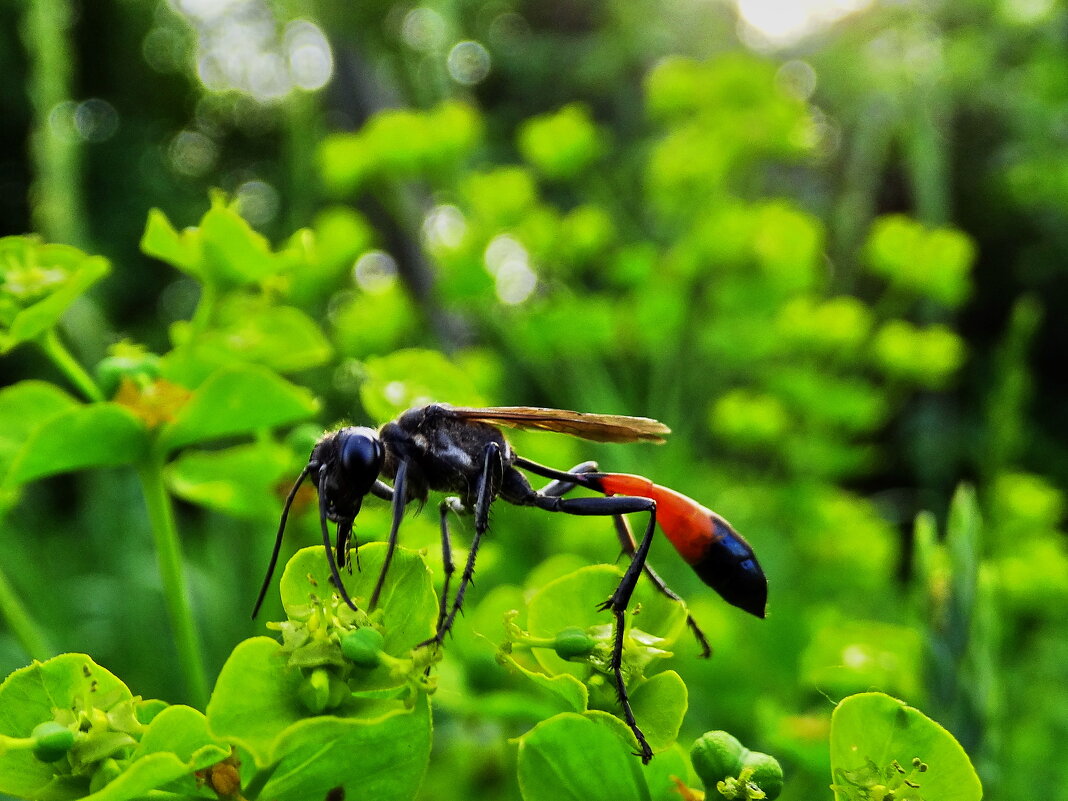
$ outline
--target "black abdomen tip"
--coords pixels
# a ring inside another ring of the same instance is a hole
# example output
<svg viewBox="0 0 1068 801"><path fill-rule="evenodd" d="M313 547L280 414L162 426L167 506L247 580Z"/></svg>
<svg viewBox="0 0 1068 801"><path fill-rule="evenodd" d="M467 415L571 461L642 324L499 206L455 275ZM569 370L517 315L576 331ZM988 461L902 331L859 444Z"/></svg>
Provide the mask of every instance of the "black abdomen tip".
<svg viewBox="0 0 1068 801"><path fill-rule="evenodd" d="M712 520L715 532L702 557L691 565L701 579L729 603L760 618L765 618L768 587L765 575L750 545L721 518L717 516Z"/></svg>

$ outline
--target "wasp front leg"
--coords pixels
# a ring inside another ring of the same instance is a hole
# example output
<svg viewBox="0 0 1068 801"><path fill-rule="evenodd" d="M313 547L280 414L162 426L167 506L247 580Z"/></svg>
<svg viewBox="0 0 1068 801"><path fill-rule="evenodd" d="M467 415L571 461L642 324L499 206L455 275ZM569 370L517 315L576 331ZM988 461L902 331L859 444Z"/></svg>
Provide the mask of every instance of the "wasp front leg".
<svg viewBox="0 0 1068 801"><path fill-rule="evenodd" d="M481 540L489 526L489 513L492 502L497 496L503 480L504 472L503 456L500 446L497 442L489 442L483 451L483 466L479 476L473 512L475 530L467 560L450 610L441 616L436 634L416 647L442 643L446 634L450 631L457 615L461 610L467 587L471 584L478 550ZM448 564L451 569L451 545L446 545L449 539L444 509L442 515L442 533L443 555L448 548ZM442 610L446 606L443 593ZM457 501L457 509L463 508Z"/></svg>

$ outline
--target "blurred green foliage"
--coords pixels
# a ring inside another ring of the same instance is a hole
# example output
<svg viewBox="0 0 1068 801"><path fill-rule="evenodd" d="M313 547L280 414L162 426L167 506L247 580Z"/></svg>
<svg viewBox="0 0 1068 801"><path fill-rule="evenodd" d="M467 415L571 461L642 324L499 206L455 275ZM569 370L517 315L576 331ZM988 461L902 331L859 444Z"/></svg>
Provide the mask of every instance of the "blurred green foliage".
<svg viewBox="0 0 1068 801"><path fill-rule="evenodd" d="M1065 12L1051 3L974 3L874 7L782 52L755 56L739 44L731 5L464 3L409 5L246 2L209 13L195 4L111 5L75 17L66 0L0 6L0 113L0 234L37 233L40 238L0 238L0 609L0 675L59 651L86 651L145 697L195 700L181 668L195 652L213 678L237 642L261 630L247 621L285 492L320 431L341 421L376 424L428 399L464 404L531 404L658 417L675 431L666 447L594 445L542 434L514 433L517 451L562 469L587 458L679 489L726 515L756 548L770 580L769 619L752 622L718 601L660 541L651 560L709 633L716 653L706 663L684 636L673 647L689 699L679 741L721 728L783 761L786 800L828 796L831 699L878 688L921 708L962 740L992 798L1068 797L1059 744L1068 740L1068 564L1064 528L1068 443L1064 373L1068 190L1063 143ZM422 798L538 797L534 755L556 741L536 724L561 708L529 699L552 670L541 656L506 671L484 646L506 638L506 614L572 570L616 556L610 525L497 507L464 618L438 667L433 751ZM184 555L169 570L189 596L187 638L170 636L168 570L152 538L171 518ZM401 536L440 573L437 522L429 513L408 517ZM369 501L356 528L362 542L388 531L389 509ZM302 544L318 541L315 511L300 501L291 530ZM617 777L641 797L649 777L627 762ZM552 726L585 726L593 748L614 724L564 720Z"/></svg>

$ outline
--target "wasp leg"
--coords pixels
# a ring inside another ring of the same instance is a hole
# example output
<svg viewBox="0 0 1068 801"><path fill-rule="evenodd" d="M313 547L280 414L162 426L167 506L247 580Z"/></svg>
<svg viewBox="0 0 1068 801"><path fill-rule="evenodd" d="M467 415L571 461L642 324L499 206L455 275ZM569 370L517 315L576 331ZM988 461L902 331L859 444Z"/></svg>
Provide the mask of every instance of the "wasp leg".
<svg viewBox="0 0 1068 801"><path fill-rule="evenodd" d="M451 539L448 522L448 513L452 511L458 514L463 514L467 511L458 497L451 496L444 499L439 506L442 557L444 578L439 607L439 614L435 630L440 631L447 615L448 607L448 590L455 567L452 557Z"/></svg>
<svg viewBox="0 0 1068 801"><path fill-rule="evenodd" d="M543 495L553 497L562 497L580 485L574 481L566 481L559 478L555 478L539 491ZM595 461L587 461L574 466L566 472L569 474L578 474L598 471L598 463Z"/></svg>
<svg viewBox="0 0 1068 801"><path fill-rule="evenodd" d="M629 524L625 518L617 515L613 519L618 539L625 554L632 555L636 547L636 543ZM686 623L701 649L700 658L709 658L712 653L712 649L706 636L694 617L687 608ZM645 567L645 573L655 588L669 599L685 604L684 600L668 586L647 561Z"/></svg>
<svg viewBox="0 0 1068 801"><path fill-rule="evenodd" d="M506 474L503 495L513 504L534 506L547 511L586 516L614 516L647 511L649 519L644 536L631 555L631 561L614 593L600 608L612 611L615 618L614 642L610 668L614 676L617 694L626 722L636 737L640 748L638 754L645 764L652 758L652 751L633 714L622 673L622 652L625 633L625 615L638 579L644 568L656 525L656 503L652 499L628 496L619 496L567 499L535 492L520 472L513 469ZM581 473L571 474L554 471L553 477L567 484L574 478L581 479Z"/></svg>
<svg viewBox="0 0 1068 801"><path fill-rule="evenodd" d="M369 610L374 610L377 606L387 573L396 547L399 529L403 516L406 503L406 489L405 485L408 466L408 462L402 459L398 466L392 490L392 523L387 546L387 550L379 576L369 602Z"/></svg>
<svg viewBox="0 0 1068 801"><path fill-rule="evenodd" d="M358 610L344 586L331 544L327 521L327 498L326 483L328 474L326 466L320 467L318 488L320 523L327 560L331 571L332 580L342 600L354 611Z"/></svg>
<svg viewBox="0 0 1068 801"><path fill-rule="evenodd" d="M466 590L472 579L477 552L482 536L488 528L490 505L497 496L503 480L504 466L500 446L494 442L487 444L484 451L483 464L473 511L474 517L474 534L466 563L451 609L442 619L434 636L416 646L421 647L432 644L441 644L454 623L457 613L461 611ZM443 526L443 543L445 531Z"/></svg>
<svg viewBox="0 0 1068 801"><path fill-rule="evenodd" d="M615 514L613 521L618 539L624 553L632 557L637 546L626 518ZM696 639L701 650L700 657L705 658L711 657L712 649L705 634L691 613L687 610L687 625ZM647 561L644 572L656 589L671 600L684 603L683 599L669 587ZM540 491L542 495L560 497L568 493L581 484L575 481L566 481L561 478L555 478ZM598 464L593 461L586 461L567 470L567 474L579 474L598 471ZM516 463L536 474L546 474L536 469L544 466L520 458ZM551 474L558 473L551 468L543 468Z"/></svg>

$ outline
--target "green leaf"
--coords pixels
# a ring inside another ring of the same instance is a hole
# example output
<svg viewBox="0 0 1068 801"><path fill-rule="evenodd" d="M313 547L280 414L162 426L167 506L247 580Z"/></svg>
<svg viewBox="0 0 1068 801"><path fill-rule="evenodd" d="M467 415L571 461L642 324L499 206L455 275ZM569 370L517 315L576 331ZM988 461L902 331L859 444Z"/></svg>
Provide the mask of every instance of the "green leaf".
<svg viewBox="0 0 1068 801"><path fill-rule="evenodd" d="M289 653L274 639L256 637L238 644L224 665L207 709L211 731L247 749L261 768L278 759L275 753L288 738L287 729L307 717L307 710L297 696L303 677L301 670L288 668ZM413 647L433 634L437 616L437 603L427 566L418 554L398 547L381 594L378 614L385 640L382 650L393 657L406 658ZM330 573L322 547L303 548L288 563L280 581L280 593L288 615L295 621L307 620L312 614L315 599L331 588ZM376 582L386 549L385 543L370 543L359 550L360 569L347 582L350 593L357 603L366 602ZM408 676L392 677L385 665L360 677L360 690L388 689L405 684ZM399 701L380 702L377 713L381 714ZM367 704L353 708L352 716L366 715Z"/></svg>
<svg viewBox="0 0 1068 801"><path fill-rule="evenodd" d="M239 643L223 667L206 712L212 733L247 750L259 768L276 767L261 797L298 799L324 797L327 790L340 785L350 790L349 797L363 797L360 793L376 791L368 797L398 799L414 797L429 758L430 720L426 695L418 694L414 709L409 710L399 701L382 701L369 705L374 714L359 717L309 716L296 695L303 676L300 671L285 669L286 655L279 642L259 636Z"/></svg>
<svg viewBox="0 0 1068 801"><path fill-rule="evenodd" d="M384 357L369 359L365 362L366 380L360 387L361 402L372 419L382 421L391 420L406 409L434 402L445 402L460 406L482 406L484 402L468 375L439 352L419 349L407 349L394 352Z"/></svg>
<svg viewBox="0 0 1068 801"><path fill-rule="evenodd" d="M54 719L57 710L65 710L84 700L107 699L109 706L132 698L130 691L118 678L83 654L65 654L43 662L36 662L9 675L0 686L0 735L18 738L27 738L39 723ZM30 751L11 750L0 755L0 793L46 801L58 801L83 797L88 791L88 778L57 777L52 766L37 760Z"/></svg>
<svg viewBox="0 0 1068 801"><path fill-rule="evenodd" d="M226 759L230 754L229 746L213 737L208 731L206 717L200 712L188 706L171 706L159 713L147 727L127 766L121 774L99 791L88 796L86 801L125 801L142 797L149 792L166 786L173 791L180 789L191 796L198 790L194 772Z"/></svg>
<svg viewBox="0 0 1068 801"><path fill-rule="evenodd" d="M383 613L382 625L385 637L384 652L397 657L407 656L412 647L434 634L438 608L429 570L421 555L400 546L395 553L378 603ZM286 566L279 584L282 601L289 617L296 620L306 619L310 613L309 598L322 595L332 587L329 567L322 545L299 550ZM384 560L386 543L372 542L358 549L359 567L351 576L343 575L347 590L358 607L366 608Z"/></svg>
<svg viewBox="0 0 1068 801"><path fill-rule="evenodd" d="M42 381L26 380L0 390L0 476L6 476L13 460L19 454L30 435L46 423L48 419L78 406L78 402L68 394L52 384Z"/></svg>
<svg viewBox="0 0 1068 801"><path fill-rule="evenodd" d="M298 801L330 797L330 791L341 787L346 798L366 798L378 801L406 801L415 797L429 762L431 741L431 717L427 696L420 694L412 710L397 708L377 718L367 719L324 716L305 720L289 729L280 742L281 751L275 754L277 768L259 796L280 801Z"/></svg>
<svg viewBox="0 0 1068 801"><path fill-rule="evenodd" d="M524 120L518 131L518 148L524 159L548 177L566 179L575 177L604 151L603 136L598 130L588 108L581 104L574 103L565 106L553 113L541 115Z"/></svg>
<svg viewBox="0 0 1068 801"><path fill-rule="evenodd" d="M232 208L213 202L212 208L205 214L200 223L200 230L204 261L205 277L226 285L244 285L258 282L280 271L285 265L285 261L271 252L270 245L264 237L253 230L246 220Z"/></svg>
<svg viewBox="0 0 1068 801"><path fill-rule="evenodd" d="M287 266L286 259L273 253L266 239L252 229L220 192L212 196L212 206L201 219L199 227L186 229L179 233L163 213L156 209L151 210L141 243L143 252L167 262L204 282L225 286L241 286L256 283L279 272Z"/></svg>
<svg viewBox="0 0 1068 801"><path fill-rule="evenodd" d="M255 637L239 643L223 665L207 708L207 719L212 733L247 750L258 766L265 767L273 763L276 742L288 727L304 719L307 714L296 694L302 678L299 670L285 670L286 655L278 642L268 637Z"/></svg>
<svg viewBox="0 0 1068 801"><path fill-rule="evenodd" d="M238 362L248 362L262 365L283 373L302 370L321 365L331 357L332 349L321 329L308 315L295 307L273 305L261 299L232 294L218 306L212 328L177 347L191 352L182 356L220 367Z"/></svg>
<svg viewBox="0 0 1068 801"><path fill-rule="evenodd" d="M55 325L75 299L110 271L109 261L99 256L90 256L75 248L65 245L45 244L35 237L11 236L0 238L0 353L6 352L21 343L35 339Z"/></svg>
<svg viewBox="0 0 1068 801"><path fill-rule="evenodd" d="M906 773L912 771L912 761L916 757L928 766L925 772L914 772L910 779L919 784L918 794L926 801L978 801L982 796L982 786L965 751L948 731L918 710L882 693L865 693L848 697L838 704L832 716L830 743L833 787L837 801L857 801L864 797L862 790L874 783L885 785L901 776L891 763L896 761Z"/></svg>
<svg viewBox="0 0 1068 801"><path fill-rule="evenodd" d="M591 799L612 799L616 801L650 801L650 795L638 758L632 753L636 744L626 725L609 714L595 711L585 714L563 713L541 723L519 738L518 775L520 790L524 801L587 801Z"/></svg>
<svg viewBox="0 0 1068 801"><path fill-rule="evenodd" d="M647 764L642 766L643 771L652 801L681 801L680 791L675 781L676 777L689 785L692 771L684 749L677 744L673 747L658 754Z"/></svg>
<svg viewBox="0 0 1068 801"><path fill-rule="evenodd" d="M181 760L195 765L194 770L210 765L229 757L229 746L210 735L206 716L198 710L182 705L173 705L165 708L156 715L146 729L132 756L134 760L156 753L172 753Z"/></svg>
<svg viewBox="0 0 1068 801"><path fill-rule="evenodd" d="M217 451L186 450L165 468L165 478L169 489L177 496L187 501L239 517L256 520L277 517L279 509L279 498L276 491L279 483L296 475L293 464L293 454L288 448L268 442L237 446Z"/></svg>
<svg viewBox="0 0 1068 801"><path fill-rule="evenodd" d="M239 365L217 370L197 388L172 422L160 430L159 441L162 448L170 450L197 442L231 436L246 435L297 421L313 415L318 410L318 404L307 390L293 385L265 368L249 365Z"/></svg>
<svg viewBox="0 0 1068 801"><path fill-rule="evenodd" d="M549 698L558 711L564 711L580 713L587 711L589 695L586 685L574 676L567 673L552 675L530 670L509 656L504 658L504 662L527 678Z"/></svg>
<svg viewBox="0 0 1068 801"><path fill-rule="evenodd" d="M633 712L650 746L655 753L671 746L677 739L688 704L688 694L686 684L677 672L669 670L657 674L638 685L629 695Z"/></svg>
<svg viewBox="0 0 1068 801"><path fill-rule="evenodd" d="M199 230L190 228L179 234L162 210L154 208L149 211L146 227L140 243L141 250L147 255L157 258L198 279L204 279L201 245Z"/></svg>
<svg viewBox="0 0 1068 801"><path fill-rule="evenodd" d="M30 434L12 459L11 466L4 480L4 485L17 485L47 476L89 468L133 464L143 456L148 446L149 437L143 422L125 407L112 403L96 403L74 407L49 417Z"/></svg>

